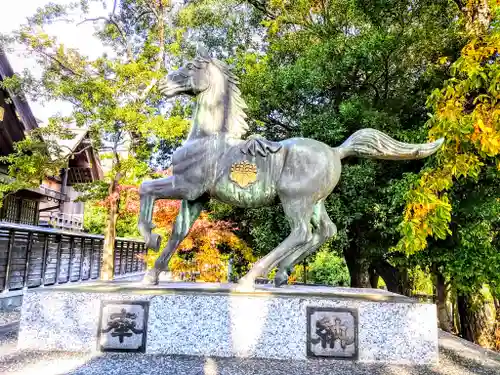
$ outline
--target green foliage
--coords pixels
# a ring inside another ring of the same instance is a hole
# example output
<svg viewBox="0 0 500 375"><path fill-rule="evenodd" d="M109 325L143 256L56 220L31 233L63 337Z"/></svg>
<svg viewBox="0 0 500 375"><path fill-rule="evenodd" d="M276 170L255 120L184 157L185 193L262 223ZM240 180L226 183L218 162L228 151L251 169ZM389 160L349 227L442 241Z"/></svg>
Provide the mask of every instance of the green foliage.
<svg viewBox="0 0 500 375"><path fill-rule="evenodd" d="M432 276L420 267L418 266L412 269L409 269L409 275L410 283L412 287L412 294L417 294L434 295L434 286Z"/></svg>
<svg viewBox="0 0 500 375"><path fill-rule="evenodd" d="M8 166L7 170L8 174L5 181L0 181L0 206L1 206L3 195L23 189L34 188L38 187L43 179L48 176L58 176L61 168L67 164L71 154L58 140L64 140L73 138L74 134L60 125L65 118L54 117L45 127L34 130L22 140L14 144L14 152L6 156L0 157L0 163ZM11 81L7 80L3 82L3 87L9 87Z"/></svg>
<svg viewBox="0 0 500 375"><path fill-rule="evenodd" d="M228 220L237 223L237 227L234 231L238 236L248 243L256 256L262 257L279 244L286 236L289 232L289 225L285 218L282 210L280 206L272 206L259 209L240 209L218 202L213 201L210 203L211 217L214 220Z"/></svg>
<svg viewBox="0 0 500 375"><path fill-rule="evenodd" d="M104 234L105 229L108 218L108 210L102 203L102 201L87 201L85 204L84 227L86 232L96 234ZM116 224L116 236L126 238L139 238L140 236L137 229L137 216L121 209Z"/></svg>
<svg viewBox="0 0 500 375"><path fill-rule="evenodd" d="M216 46L229 53L228 61L233 64L240 77L242 92L248 105L253 130L273 139L297 136L311 137L335 146L355 131L364 127L378 128L404 141L417 142L425 141L425 131L422 126L426 118L425 100L432 89L443 82L446 70L434 61L437 53L455 55L461 42L452 19L458 13L445 1L419 1L413 4L411 13L404 3L382 3L374 1L331 1L321 6L309 0L291 4L277 1L261 7L244 7L238 16L229 13L224 6L209 8L210 2L198 2L189 9L189 16L183 17L184 25L202 33L209 28L232 29L232 35L237 35L238 30L251 31L263 39L255 38L250 49L240 49L237 44L227 45L228 41ZM397 226L404 203L404 187L399 180L406 173L419 171L423 162L394 163L348 160L339 187L328 200L327 209L339 228L338 239L330 244L337 250L358 251L360 259L381 256L398 238ZM241 218L241 229L248 236L257 254L266 253L280 242L289 231L280 209L267 208L245 212L235 209L232 214L226 210L225 217ZM255 23L254 19L261 19L261 27ZM199 9L199 3L208 5Z"/></svg>
<svg viewBox="0 0 500 375"><path fill-rule="evenodd" d="M249 1L244 5L228 2L216 7L211 1L200 1L192 4L181 18L183 26L207 37L217 54L233 64L241 82L241 90L247 103L252 130L272 139L300 136L315 138L334 147L355 131L365 127L378 128L405 142L426 142L426 131L423 125L427 119L426 99L435 87L442 85L448 74L447 67L436 63L437 56L457 57L464 42L459 23L454 22L459 12L449 1L415 1L409 8L407 2L353 1L336 0L323 3L305 0L297 2L274 1L270 3ZM327 245L329 249L349 255L356 262L366 262L391 256L387 250L399 240L398 227L408 188L425 162L377 162L351 159L345 161L342 177L338 187L326 202L328 212L339 229L338 237ZM259 255L267 253L288 235L288 226L279 207L252 210L224 209L220 217L239 220L241 234ZM232 37L221 41L207 35L208 30L218 37L220 32L230 30ZM238 33L250 32L256 36L248 48L241 42L246 37ZM241 13L227 11L229 5L241 9Z"/></svg>
<svg viewBox="0 0 500 375"><path fill-rule="evenodd" d="M141 238L140 234L137 228L137 215L133 214L121 214L117 222L116 231L118 237L133 238Z"/></svg>
<svg viewBox="0 0 500 375"><path fill-rule="evenodd" d="M441 58L440 63L449 68L450 77L441 88L435 89L428 99L428 105L433 112L428 122L430 138L445 137L445 143L437 158L415 180L405 197L405 215L400 227L401 238L396 249L413 255L411 259L431 269L435 267L446 276L452 288L460 294L475 296L487 283L494 295L498 296L500 257L498 253L499 184L500 116L498 79L500 72L498 61L498 47L500 43L500 30L498 26L498 3L490 0L467 5L460 21L465 25L468 41L457 59ZM489 25L479 25L481 18L475 17L480 6L490 7L491 19L484 19Z"/></svg>
<svg viewBox="0 0 500 375"><path fill-rule="evenodd" d="M444 240L430 240L427 248L411 256L410 260L430 270L435 267L444 275L454 290L461 294L475 294L488 284L493 295L498 296L500 291L499 286L500 279L498 273L500 266L500 255L498 251L500 222L500 202L497 197L499 179L493 166L481 173L477 181L465 179L456 182L450 190L450 195L452 199L451 234Z"/></svg>
<svg viewBox="0 0 500 375"><path fill-rule="evenodd" d="M36 186L43 177L58 174L59 169L66 166L71 153L66 152L64 158L49 140L60 139L66 125L71 124L88 129L94 149L103 153L101 157L110 159L111 168L107 182L118 181L125 184L143 178L149 171L148 163L155 149L150 141L161 139L170 141L183 137L189 122L177 115L168 116L169 110L157 91L156 83L165 73L163 66L168 43L176 41L174 30L167 28L170 9L163 2L123 1L108 16L83 22L95 22L96 34L106 48L114 53L105 53L93 60L81 54L78 50L69 48L44 31L43 26L63 19L76 25L76 14L88 15L88 0L65 5L51 3L43 7L11 36L12 40L24 46L27 54L36 58L42 70L42 77L37 80L27 73L4 80L3 85L14 91L21 90L36 100L57 99L73 103L73 112L66 118L52 118L48 127L36 131L16 146L16 151L3 161L10 164L9 175L17 180L10 190L15 190L27 185ZM94 186L86 190L97 193L94 197L88 194L85 199L101 199L102 190Z"/></svg>
<svg viewBox="0 0 500 375"><path fill-rule="evenodd" d="M48 176L58 176L61 168L66 168L74 150L61 153L57 146L62 132L69 125L87 129L94 151L99 153L107 168L104 181L77 187L83 194L80 200L95 201L106 199L104 207L91 209L86 219L86 228L91 231L102 233L105 225L105 257L111 259L115 235L137 236L135 217L122 213L116 223L116 213L120 206L119 186L136 183L152 172L149 165L159 140L171 142L183 137L188 127L188 121L180 117L178 106L168 107L159 94L156 83L166 72L163 64L169 44L178 42L178 33L168 26L172 10L165 1L135 1L125 0L115 3L111 12L96 18L86 19L82 22L93 22L96 27L95 36L101 41L104 53L92 60L75 49L68 48L55 37L46 33L44 26L59 21L71 22L77 28L78 15L89 16L89 5L93 0L85 0L62 5L51 3L41 8L22 26L4 41L15 42L24 47L26 54L36 59L42 72L41 77L36 79L26 71L3 82L12 92L22 91L35 100L61 100L73 104L72 113L66 118L51 117L48 127L34 131L24 141L17 143L15 152L0 161L7 162L12 183L0 185L0 199L3 193L39 185L42 179Z"/></svg>
<svg viewBox="0 0 500 375"><path fill-rule="evenodd" d="M377 128L404 142L423 142L445 136L445 146L437 156L423 161L393 162L350 159L344 161L342 179L326 203L328 212L339 229L338 235L309 261L314 281L335 284L347 282L345 263L335 254L343 254L348 262L374 264L380 259L407 269L415 291L430 291L430 273L440 271L459 293L474 293L487 283L493 295L499 295L498 219L499 119L498 8L490 1L492 21L489 29L476 24L478 2L468 2L462 10L448 0L387 1L361 0L247 2L203 0L188 3L175 15L163 2L122 0L107 20L99 20L96 35L117 54L91 60L34 27L68 16L75 9L87 10L88 2L68 7L52 5L42 9L14 36L39 58L45 73L39 81L27 74L6 82L12 90L22 90L43 99L54 98L70 101L76 105L70 120L89 129L94 147L107 151L113 169L104 183L83 187L85 200L109 198L112 182L135 184L151 172L151 163L168 166L172 150L185 135L191 114L190 102L183 99L167 105L154 85L166 71L161 65L168 53L171 67L181 63L185 55L192 55L195 40L204 42L216 56L229 62L239 76L252 131L277 140L295 136L312 137L335 147L357 129L369 127ZM226 220L239 223L234 232L260 256L270 252L290 231L280 207L244 210L212 202L210 220ZM19 183L32 183L61 166L48 157L55 151L34 154L38 140L32 135L10 160L13 175L19 172ZM85 227L102 232L103 208L92 208ZM118 221L117 234L134 235L134 218L125 216ZM399 254L388 252L396 243ZM126 149L122 154L115 152L119 146Z"/></svg>
<svg viewBox="0 0 500 375"><path fill-rule="evenodd" d="M349 286L350 280L349 272L344 259L336 254L325 249L320 251L315 255L313 260L308 264L307 268L308 272L307 277L308 283L312 282L313 283L330 285L335 286ZM298 274L297 280L302 280Z"/></svg>
<svg viewBox="0 0 500 375"><path fill-rule="evenodd" d="M462 178L477 181L481 172L493 165L500 166L498 156L500 152L500 117L498 77L500 77L500 66L497 61L500 42L500 31L497 21L494 17L488 31L469 27L469 31L473 30L468 42L461 51L461 56L449 66L450 77L440 89L434 89L427 102L434 113L428 122L430 137L434 139L441 137L445 138L445 142L436 164L432 166L422 173L420 180L408 194L404 220L401 226L402 239L398 245L398 249L411 253L427 247L427 237L432 236L437 239L443 239L452 233L448 226L452 219L452 205L448 192L454 185L456 181ZM464 23L471 24L477 21L469 19L475 12L463 14ZM499 8L497 2L490 2L492 14L495 18ZM449 60L444 56L441 62L446 66ZM488 5L488 1L483 1L484 5Z"/></svg>
<svg viewBox="0 0 500 375"><path fill-rule="evenodd" d="M84 207L85 211L84 220L84 228L86 232L94 234L100 234L104 233L106 223L107 219L107 210L105 207L97 205L93 202L86 202Z"/></svg>
<svg viewBox="0 0 500 375"><path fill-rule="evenodd" d="M446 1L413 1L411 11L401 2L333 1L315 9L312 2L289 3L275 2L258 11L265 15L266 41L257 51L238 51L231 59L240 75L242 91L248 104L254 130L274 139L295 136L313 137L334 146L360 127L375 127L407 142L426 142L427 136L428 104L434 113L428 124L433 127L429 138L445 137L446 143L439 157L417 162L346 161L339 186L327 202L327 209L339 228L338 238L328 245L361 262L395 257L387 250L403 236L400 243L408 254L425 245L425 237L430 234L443 239L449 234L447 226L451 219L454 240L449 243L434 241L422 257L398 258L398 265L418 263L428 273L437 265L466 294L485 282L496 283L496 278L490 270L499 269L496 253L491 251L496 243L496 221L489 215L499 194L492 189L499 183L479 178L480 171L489 166L490 176L496 173L496 88L498 64L493 58L493 46L499 46L495 27L484 39L472 39L464 30L463 16L455 5ZM252 232L253 242L271 248L287 234L279 210L256 210L244 220L258 224ZM492 188L488 193L474 194L476 219L458 208L475 189L474 184L486 184ZM421 271L411 276L416 289L429 290L429 280ZM465 189L451 189L452 179L465 175L474 177ZM399 223L406 204L407 212L403 226ZM426 167L421 179L418 174L422 166ZM261 225L263 217L273 221ZM413 203L419 206L409 215ZM235 211L235 218L242 213Z"/></svg>

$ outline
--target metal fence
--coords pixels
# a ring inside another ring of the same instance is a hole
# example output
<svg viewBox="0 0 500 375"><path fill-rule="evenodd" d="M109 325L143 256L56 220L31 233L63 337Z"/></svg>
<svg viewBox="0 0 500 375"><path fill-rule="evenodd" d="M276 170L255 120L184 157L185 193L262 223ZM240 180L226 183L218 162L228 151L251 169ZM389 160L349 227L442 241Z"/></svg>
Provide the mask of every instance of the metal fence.
<svg viewBox="0 0 500 375"><path fill-rule="evenodd" d="M89 280L98 279L102 262L104 236L73 232L0 222L0 292L42 286ZM146 251L143 242L130 239L117 238L115 244L115 254L114 265L115 275L123 275L145 270L146 266L140 255L144 255Z"/></svg>

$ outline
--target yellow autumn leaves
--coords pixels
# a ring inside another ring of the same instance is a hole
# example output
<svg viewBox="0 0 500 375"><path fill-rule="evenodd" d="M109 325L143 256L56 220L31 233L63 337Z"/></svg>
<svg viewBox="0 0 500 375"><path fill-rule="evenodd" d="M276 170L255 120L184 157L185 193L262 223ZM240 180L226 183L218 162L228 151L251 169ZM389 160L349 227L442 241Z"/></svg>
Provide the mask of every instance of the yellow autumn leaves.
<svg viewBox="0 0 500 375"><path fill-rule="evenodd" d="M431 139L444 137L446 141L432 165L421 174L419 181L407 195L403 221L400 226L401 240L395 248L410 254L423 249L427 246L427 237L432 236L443 240L450 232L449 227L452 208L447 193L458 178L476 179L486 166L494 164L500 171L500 104L500 65L497 60L497 55L500 50L500 32L495 30L490 34L471 40L463 49L459 59L451 65L450 70L452 76L441 90L435 90L429 98L428 103L433 109L434 114L429 123L430 129L429 134ZM441 59L441 64L447 60Z"/></svg>

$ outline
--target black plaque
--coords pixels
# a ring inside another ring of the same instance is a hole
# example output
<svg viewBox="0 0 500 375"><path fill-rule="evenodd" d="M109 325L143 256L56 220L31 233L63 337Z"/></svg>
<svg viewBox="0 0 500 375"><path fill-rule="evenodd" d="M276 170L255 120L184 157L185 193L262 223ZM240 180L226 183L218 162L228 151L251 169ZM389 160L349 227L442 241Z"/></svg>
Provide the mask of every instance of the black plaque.
<svg viewBox="0 0 500 375"><path fill-rule="evenodd" d="M97 341L98 349L103 352L137 352L144 353L146 347L149 301L101 301L100 315L97 336Z"/></svg>
<svg viewBox="0 0 500 375"><path fill-rule="evenodd" d="M307 356L336 359L345 359L358 360L358 314L357 309L318 307L307 307Z"/></svg>

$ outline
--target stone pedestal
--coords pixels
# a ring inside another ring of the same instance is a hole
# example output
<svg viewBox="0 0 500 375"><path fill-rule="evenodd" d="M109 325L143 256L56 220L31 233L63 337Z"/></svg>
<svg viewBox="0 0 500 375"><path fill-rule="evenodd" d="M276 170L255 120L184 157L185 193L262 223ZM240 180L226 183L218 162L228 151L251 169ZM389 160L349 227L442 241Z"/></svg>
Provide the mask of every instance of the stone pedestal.
<svg viewBox="0 0 500 375"><path fill-rule="evenodd" d="M380 290L299 286L290 286L279 289L262 285L251 291L241 291L236 285L165 283L151 288L132 283L97 283L90 285L61 286L33 290L27 293L23 303L18 345L22 350L97 352L102 351L129 351L150 354L192 355L218 357L245 357L302 360L309 358L341 359L354 361L417 364L433 364L438 360L438 335L435 304L418 303L405 297Z"/></svg>

